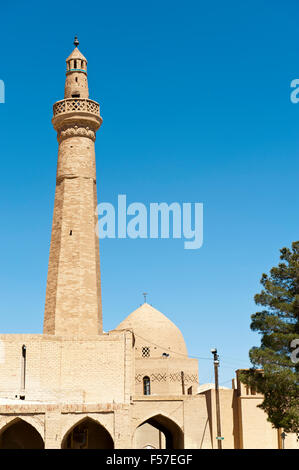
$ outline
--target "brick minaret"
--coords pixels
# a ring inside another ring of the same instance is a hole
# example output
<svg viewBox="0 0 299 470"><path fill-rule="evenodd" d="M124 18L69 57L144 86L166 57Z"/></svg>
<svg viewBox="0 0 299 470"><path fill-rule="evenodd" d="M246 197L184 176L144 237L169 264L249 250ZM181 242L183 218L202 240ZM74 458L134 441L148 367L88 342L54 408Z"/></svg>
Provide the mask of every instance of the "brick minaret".
<svg viewBox="0 0 299 470"><path fill-rule="evenodd" d="M96 217L95 213L97 202L95 156L95 141L96 133L102 122L98 103L89 99L87 76L87 60L78 49L78 41L75 37L75 49L66 61L67 64L64 99L54 104L52 121L59 144L54 212L47 283L44 323L44 334L50 334L70 336L86 336L102 333L102 319L99 250L98 238L95 233Z"/></svg>

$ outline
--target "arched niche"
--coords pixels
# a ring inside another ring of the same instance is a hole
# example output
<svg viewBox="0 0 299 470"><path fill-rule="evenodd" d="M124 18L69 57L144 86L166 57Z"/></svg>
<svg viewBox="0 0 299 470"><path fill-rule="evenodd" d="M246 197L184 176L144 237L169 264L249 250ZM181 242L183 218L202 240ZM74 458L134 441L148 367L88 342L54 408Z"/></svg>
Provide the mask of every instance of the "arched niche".
<svg viewBox="0 0 299 470"><path fill-rule="evenodd" d="M62 449L114 449L114 443L112 438L109 432L99 423L93 419L85 417L74 425L70 429L63 438L61 446Z"/></svg>
<svg viewBox="0 0 299 470"><path fill-rule="evenodd" d="M32 425L20 418L16 418L3 427L0 431L0 449L44 449L44 442L40 434Z"/></svg>
<svg viewBox="0 0 299 470"><path fill-rule="evenodd" d="M134 448L145 448L168 449L184 449L184 435L182 430L174 421L167 417L159 414L149 418L143 422L136 428L134 436Z"/></svg>

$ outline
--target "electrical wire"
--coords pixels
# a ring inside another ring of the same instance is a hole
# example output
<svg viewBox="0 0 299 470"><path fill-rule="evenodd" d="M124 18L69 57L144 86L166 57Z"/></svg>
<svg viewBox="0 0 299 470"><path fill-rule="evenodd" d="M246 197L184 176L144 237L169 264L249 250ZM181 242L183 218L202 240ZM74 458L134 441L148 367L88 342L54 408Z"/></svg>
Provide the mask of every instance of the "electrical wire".
<svg viewBox="0 0 299 470"><path fill-rule="evenodd" d="M196 355L190 355L171 350L164 346L162 346L147 339L135 333L134 332L135 337L137 337L145 341L149 344L161 348L159 349L164 349L178 355L180 355L187 358L193 358L203 360L213 361L213 358L209 358ZM234 367L240 367L235 363L233 363L228 360L227 360L225 356L221 356L220 358L222 363L223 362L229 366ZM244 364L245 361L241 361L240 359L233 359L240 364Z"/></svg>

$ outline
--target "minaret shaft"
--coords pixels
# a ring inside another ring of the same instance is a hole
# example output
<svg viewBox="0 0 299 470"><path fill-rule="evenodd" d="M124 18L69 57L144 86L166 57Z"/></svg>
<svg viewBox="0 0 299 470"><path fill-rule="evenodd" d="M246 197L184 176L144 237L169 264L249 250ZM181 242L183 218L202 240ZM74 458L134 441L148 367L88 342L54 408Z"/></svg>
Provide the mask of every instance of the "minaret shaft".
<svg viewBox="0 0 299 470"><path fill-rule="evenodd" d="M48 273L44 323L44 333L67 336L88 336L102 333L102 315L100 277L99 244L95 231L97 198L94 142L96 133L102 122L97 103L86 98L88 91L86 75L86 63L82 59L86 60L76 48L67 61L67 84L72 82L70 75L75 75L74 83L81 85L81 93L76 92L76 98L67 98L54 104L53 126L57 131L59 144L54 211ZM74 71L70 68L79 63L85 70ZM83 76L78 81L76 78L80 72Z"/></svg>

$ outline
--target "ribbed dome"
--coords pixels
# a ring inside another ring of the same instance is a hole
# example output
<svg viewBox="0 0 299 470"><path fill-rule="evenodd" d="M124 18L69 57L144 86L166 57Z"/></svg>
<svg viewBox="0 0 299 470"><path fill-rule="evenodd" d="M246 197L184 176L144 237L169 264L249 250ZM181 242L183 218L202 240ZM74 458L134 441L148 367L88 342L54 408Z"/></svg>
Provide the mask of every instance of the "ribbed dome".
<svg viewBox="0 0 299 470"><path fill-rule="evenodd" d="M161 357L162 353L166 353L173 357L178 357L187 356L187 348L182 334L175 324L159 311L148 304L145 303L134 311L124 320L118 325L117 330L124 329L132 329L135 336L135 349L140 352L139 358L144 354L143 348L150 348L150 357Z"/></svg>

